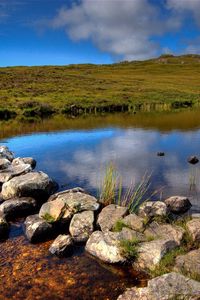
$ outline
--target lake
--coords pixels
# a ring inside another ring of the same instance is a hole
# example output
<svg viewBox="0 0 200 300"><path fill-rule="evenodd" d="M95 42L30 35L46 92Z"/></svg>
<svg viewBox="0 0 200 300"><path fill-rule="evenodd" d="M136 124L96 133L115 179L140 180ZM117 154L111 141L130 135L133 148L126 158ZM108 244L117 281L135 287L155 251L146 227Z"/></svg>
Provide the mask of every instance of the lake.
<svg viewBox="0 0 200 300"><path fill-rule="evenodd" d="M57 181L61 190L78 186L82 187L94 195L98 195L100 184L107 166L112 162L122 177L124 188L139 183L146 173L151 174L151 192L158 191L154 199L164 199L169 196L176 195L189 196L193 205L193 211L200 212L199 187L199 164L191 165L187 162L187 158L192 155L200 156L200 111L178 111L180 112L121 114L66 119L62 117L57 117L37 123L26 124L15 121L1 124L0 144L5 144L18 156L33 156L37 161L37 170L42 170ZM128 286L145 284L144 277L136 274L131 270L103 265L86 254L81 247L77 247L76 253L73 257L64 259L52 258L48 253L49 242L37 245L30 245L23 236L21 219L11 225L12 227L10 239L0 245L0 275L3 283L0 288L0 299L13 299L17 295L19 299L36 299L93 299L115 299ZM165 156L157 156L157 152L164 152Z"/></svg>

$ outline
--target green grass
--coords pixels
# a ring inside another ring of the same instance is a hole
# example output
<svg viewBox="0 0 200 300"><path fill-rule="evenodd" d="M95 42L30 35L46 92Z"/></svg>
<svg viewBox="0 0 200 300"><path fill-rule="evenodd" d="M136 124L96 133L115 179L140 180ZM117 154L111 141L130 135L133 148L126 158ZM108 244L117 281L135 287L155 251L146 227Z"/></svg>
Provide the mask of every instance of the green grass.
<svg viewBox="0 0 200 300"><path fill-rule="evenodd" d="M123 228L131 228L126 224L125 223L123 220L118 220L114 225L112 229L114 232L118 232L122 231Z"/></svg>
<svg viewBox="0 0 200 300"><path fill-rule="evenodd" d="M132 260L130 261L137 259L138 255L138 244L141 242L136 238L135 238L131 240L124 240L120 241L120 244L121 254L129 260Z"/></svg>
<svg viewBox="0 0 200 300"><path fill-rule="evenodd" d="M31 102L35 103L33 110L41 105L50 105L52 110L58 113L82 114L87 113L109 112L116 111L133 111L141 109L147 111L152 110L165 110L191 107L198 104L200 99L199 85L200 79L200 56L188 55L177 57L164 57L138 62L127 62L108 65L94 65L90 64L61 66L21 67L14 67L0 68L0 107L5 108L11 111L15 111L19 115L25 115L32 112L28 112L26 106Z"/></svg>
<svg viewBox="0 0 200 300"><path fill-rule="evenodd" d="M55 220L50 214L46 213L42 218L45 220L49 223L54 223L55 221Z"/></svg>

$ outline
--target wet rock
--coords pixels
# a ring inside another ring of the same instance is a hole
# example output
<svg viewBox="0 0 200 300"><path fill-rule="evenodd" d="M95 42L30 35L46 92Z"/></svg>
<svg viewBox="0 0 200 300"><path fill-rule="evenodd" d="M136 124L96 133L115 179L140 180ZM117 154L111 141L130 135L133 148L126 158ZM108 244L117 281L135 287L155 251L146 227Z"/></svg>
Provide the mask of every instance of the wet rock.
<svg viewBox="0 0 200 300"><path fill-rule="evenodd" d="M31 172L24 175L22 175L13 178L7 182L3 184L2 189L2 196L4 200L6 200L15 197L33 197L33 198L45 201L49 195L53 193L57 188L58 187L56 183L46 174L42 172Z"/></svg>
<svg viewBox="0 0 200 300"><path fill-rule="evenodd" d="M7 222L6 221L4 216L0 214L0 240L6 238L7 238L9 231L9 226Z"/></svg>
<svg viewBox="0 0 200 300"><path fill-rule="evenodd" d="M103 208L98 217L97 223L100 227L102 231L111 230L117 221L121 219L128 214L128 209L125 207L118 206L113 204L111 204Z"/></svg>
<svg viewBox="0 0 200 300"><path fill-rule="evenodd" d="M94 224L94 212L92 211L83 211L83 212L75 214L72 219L70 223L69 231L74 241L79 242L86 242L92 233L94 229L93 222Z"/></svg>
<svg viewBox="0 0 200 300"><path fill-rule="evenodd" d="M162 216L166 216L168 212L167 207L165 203L160 201L146 201L148 202L144 202L139 208L138 215L142 217L153 217Z"/></svg>
<svg viewBox="0 0 200 300"><path fill-rule="evenodd" d="M54 241L51 245L49 249L50 253L51 253L58 256L67 256L72 254L73 250L73 241L70 235L59 235Z"/></svg>
<svg viewBox="0 0 200 300"><path fill-rule="evenodd" d="M174 270L180 272L187 272L189 277L190 277L190 274L195 275L193 274L200 276L200 249L198 249L196 250L190 251L190 252L184 255L179 255L181 256L176 257Z"/></svg>
<svg viewBox="0 0 200 300"><path fill-rule="evenodd" d="M126 240L139 240L137 241L142 242L146 241L146 239L145 235L137 231L127 228L124 227L119 233L118 238L119 241Z"/></svg>
<svg viewBox="0 0 200 300"><path fill-rule="evenodd" d="M28 214L33 213L37 206L36 200L32 198L28 197L23 197L21 198L16 198L5 201L0 205L0 214L3 213L7 220L8 219L15 219L16 217L27 216Z"/></svg>
<svg viewBox="0 0 200 300"><path fill-rule="evenodd" d="M164 201L168 208L172 213L179 214L187 212L191 207L192 205L188 198L187 197L179 196L173 196L168 198Z"/></svg>
<svg viewBox="0 0 200 300"><path fill-rule="evenodd" d="M68 191L64 191L51 196L48 201L48 202L53 201L56 199L58 199L62 200L65 204L67 209L74 212L74 213L83 211L88 210L95 211L99 209L100 204L98 203L96 198L88 194L82 192L76 191L71 192L73 191L66 190Z"/></svg>
<svg viewBox="0 0 200 300"><path fill-rule="evenodd" d="M141 231L144 229L144 223L142 218L133 213L129 215L128 214L125 218L124 216L123 222L129 227L134 230Z"/></svg>
<svg viewBox="0 0 200 300"><path fill-rule="evenodd" d="M193 164L193 165L198 163L199 161L199 159L195 156L190 156L188 159L188 163Z"/></svg>
<svg viewBox="0 0 200 300"><path fill-rule="evenodd" d="M32 215L27 217L24 224L25 226L25 234L29 241L33 243L47 240L51 238L53 234L53 228L52 224L50 224L43 219L39 218L40 217L36 214L37 215Z"/></svg>
<svg viewBox="0 0 200 300"><path fill-rule="evenodd" d="M9 149L7 146L0 146L0 158L5 158L9 160L10 161L12 161L14 159L14 155L13 154Z"/></svg>
<svg viewBox="0 0 200 300"><path fill-rule="evenodd" d="M25 174L31 171L32 169L30 165L28 164L22 163L18 165L10 165L5 169L0 171L0 183L4 183L8 181L12 178L20 175Z"/></svg>
<svg viewBox="0 0 200 300"><path fill-rule="evenodd" d="M4 170L10 166L11 164L11 163L8 159L4 158L0 158L0 171Z"/></svg>
<svg viewBox="0 0 200 300"><path fill-rule="evenodd" d="M198 218L194 218L196 219L193 219L187 222L186 225L188 231L192 238L194 242L200 242L200 219Z"/></svg>
<svg viewBox="0 0 200 300"><path fill-rule="evenodd" d="M104 232L98 231L94 231L88 240L85 248L89 253L103 261L109 263L115 263L124 262L126 259L122 256L120 248L119 235L119 233L112 232L108 231Z"/></svg>
<svg viewBox="0 0 200 300"><path fill-rule="evenodd" d="M29 164L33 170L36 166L36 160L31 157L26 157L24 158L16 158L12 161L12 165L19 165L24 163L25 164Z"/></svg>
<svg viewBox="0 0 200 300"><path fill-rule="evenodd" d="M154 222L150 224L150 225L144 232L145 236L149 237L166 239L173 240L176 242L177 246L179 246L180 245L184 235L185 231L183 228L175 225L172 226L171 224L159 224L155 222Z"/></svg>
<svg viewBox="0 0 200 300"><path fill-rule="evenodd" d="M148 287L138 288L136 287L128 289L126 292L118 297L118 300L170 300L174 299L195 300L199 300L200 290L200 283L196 281L190 279L178 273L172 272L155 278L148 281Z"/></svg>
<svg viewBox="0 0 200 300"><path fill-rule="evenodd" d="M138 257L136 261L134 262L133 267L139 270L154 270L157 265L158 265L165 254L176 247L177 243L173 240L165 239L157 239L159 240L155 240L148 242L141 243L138 248Z"/></svg>
<svg viewBox="0 0 200 300"><path fill-rule="evenodd" d="M165 153L163 152L157 152L157 156L162 156L160 157L165 156Z"/></svg>
<svg viewBox="0 0 200 300"><path fill-rule="evenodd" d="M65 212L66 205L65 204L61 199L56 199L56 200L49 202L44 203L40 209L39 213L39 217L45 219L47 222L52 223L57 221L61 219L61 218Z"/></svg>

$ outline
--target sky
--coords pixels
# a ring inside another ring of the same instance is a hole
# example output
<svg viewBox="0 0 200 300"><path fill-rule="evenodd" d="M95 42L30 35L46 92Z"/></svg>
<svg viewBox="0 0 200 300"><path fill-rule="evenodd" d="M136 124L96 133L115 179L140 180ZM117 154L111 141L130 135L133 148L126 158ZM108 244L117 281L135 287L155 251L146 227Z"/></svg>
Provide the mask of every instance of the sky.
<svg viewBox="0 0 200 300"><path fill-rule="evenodd" d="M187 54L200 54L200 0L0 0L0 66L33 65L63 65L81 63L107 64L125 60L144 60L164 54L172 54L176 55Z"/></svg>

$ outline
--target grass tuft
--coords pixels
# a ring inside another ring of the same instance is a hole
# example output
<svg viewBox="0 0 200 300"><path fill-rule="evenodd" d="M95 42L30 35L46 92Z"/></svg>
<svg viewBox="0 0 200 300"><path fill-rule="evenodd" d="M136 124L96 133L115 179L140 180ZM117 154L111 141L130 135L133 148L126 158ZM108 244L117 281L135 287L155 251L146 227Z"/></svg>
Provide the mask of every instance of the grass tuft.
<svg viewBox="0 0 200 300"><path fill-rule="evenodd" d="M136 238L131 239L133 240L124 240L120 241L120 244L121 254L129 260L132 260L130 261L137 259L138 255L138 245L140 241Z"/></svg>

